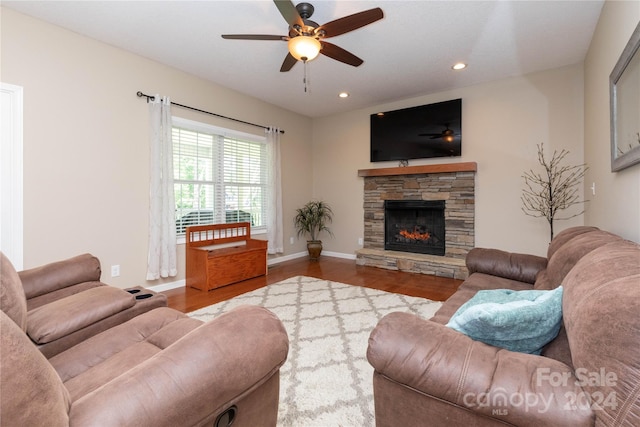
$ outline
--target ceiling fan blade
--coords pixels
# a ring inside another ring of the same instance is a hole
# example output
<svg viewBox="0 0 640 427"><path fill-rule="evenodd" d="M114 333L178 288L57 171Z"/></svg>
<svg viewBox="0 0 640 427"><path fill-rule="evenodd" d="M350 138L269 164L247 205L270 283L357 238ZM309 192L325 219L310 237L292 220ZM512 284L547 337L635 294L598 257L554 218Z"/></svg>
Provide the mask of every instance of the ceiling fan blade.
<svg viewBox="0 0 640 427"><path fill-rule="evenodd" d="M294 57L289 53L288 53L283 62L281 67L280 72L286 72L290 70L295 65L297 61L295 57Z"/></svg>
<svg viewBox="0 0 640 427"><path fill-rule="evenodd" d="M320 26L315 30L316 34L321 31L325 32L324 38L333 37L352 31L372 23L383 18L383 11L379 8L375 8L369 10L350 15L330 22Z"/></svg>
<svg viewBox="0 0 640 427"><path fill-rule="evenodd" d="M448 135L443 133L437 134L429 134L426 133L422 134L418 134L418 136L429 137L431 138L429 139L439 139L443 138L447 136L451 136L456 137L460 136L460 134L452 134Z"/></svg>
<svg viewBox="0 0 640 427"><path fill-rule="evenodd" d="M298 11L294 5L291 0L273 0L276 6L287 23L291 26L297 25L303 28L304 23Z"/></svg>
<svg viewBox="0 0 640 427"><path fill-rule="evenodd" d="M322 47L320 53L331 58L355 67L361 65L364 61L356 56L345 50L331 43L326 42L321 40L320 42Z"/></svg>
<svg viewBox="0 0 640 427"><path fill-rule="evenodd" d="M247 34L234 34L232 35L221 35L222 39L227 39L250 40L279 40L288 41L288 36L272 35Z"/></svg>

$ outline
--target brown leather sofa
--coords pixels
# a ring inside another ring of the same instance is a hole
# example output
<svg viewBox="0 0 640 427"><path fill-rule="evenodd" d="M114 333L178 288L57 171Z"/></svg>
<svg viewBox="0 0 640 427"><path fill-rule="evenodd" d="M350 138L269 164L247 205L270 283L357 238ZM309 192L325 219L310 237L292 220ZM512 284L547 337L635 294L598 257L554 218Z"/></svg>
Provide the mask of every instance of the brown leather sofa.
<svg viewBox="0 0 640 427"><path fill-rule="evenodd" d="M279 390L279 369L286 359L288 351L288 337L282 324L276 316L264 308L248 306L240 307L206 323L191 318L177 311L164 307L151 310L84 340L48 359L41 353L25 332L28 327L27 302L20 278L8 259L0 252L0 426L172 426L275 426L277 421Z"/></svg>
<svg viewBox="0 0 640 427"><path fill-rule="evenodd" d="M27 270L18 273L26 297L27 319L27 334L45 356L49 358L105 330L122 323L152 309L167 306L167 296L138 287L125 290L106 285L100 281L101 267L99 260L90 254L83 254L78 256Z"/></svg>
<svg viewBox="0 0 640 427"><path fill-rule="evenodd" d="M472 249L466 260L470 276L430 320L404 313L392 313L382 319L371 334L367 356L373 368L376 426L458 425L473 426L640 426L640 245L593 227L574 227L559 233L549 245L547 258L488 249ZM462 304L482 289L552 289L563 285L562 313L563 325L557 337L543 348L541 355L518 353L476 341L445 325Z"/></svg>

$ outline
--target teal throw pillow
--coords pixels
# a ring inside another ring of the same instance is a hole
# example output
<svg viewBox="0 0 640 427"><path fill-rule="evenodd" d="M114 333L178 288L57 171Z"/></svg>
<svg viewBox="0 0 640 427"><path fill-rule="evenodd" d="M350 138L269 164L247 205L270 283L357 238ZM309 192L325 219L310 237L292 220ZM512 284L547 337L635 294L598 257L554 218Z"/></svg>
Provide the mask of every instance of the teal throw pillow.
<svg viewBox="0 0 640 427"><path fill-rule="evenodd" d="M525 353L540 354L542 347L555 338L560 330L562 319L562 286L552 290L535 290L515 291L506 289L488 290L479 291L468 301L460 307L448 322L447 326L465 334L471 338L494 346Z"/></svg>

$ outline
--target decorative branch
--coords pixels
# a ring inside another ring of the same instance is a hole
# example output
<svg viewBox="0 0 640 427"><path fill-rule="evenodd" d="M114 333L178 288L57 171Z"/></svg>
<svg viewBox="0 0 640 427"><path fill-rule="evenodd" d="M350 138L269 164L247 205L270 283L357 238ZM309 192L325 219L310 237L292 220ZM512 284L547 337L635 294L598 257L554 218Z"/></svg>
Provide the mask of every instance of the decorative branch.
<svg viewBox="0 0 640 427"><path fill-rule="evenodd" d="M524 173L523 177L525 184L521 198L523 204L522 209L525 214L535 217L544 217L550 225L550 240L554 235L554 220L566 220L583 214L585 210L570 216L558 217L559 211L565 210L574 205L587 203L581 200L578 190L588 168L585 164L570 166L560 165L569 152L563 149L559 152L555 150L550 160L545 159L543 144L538 144L538 160L545 170L541 173L531 170Z"/></svg>
<svg viewBox="0 0 640 427"><path fill-rule="evenodd" d="M628 144L628 149L627 147L624 151L621 147L617 147L616 146L618 155L622 155L629 151L631 151L634 147L634 143L636 147L637 146L640 146L640 132L636 132L636 140L633 144L631 143Z"/></svg>

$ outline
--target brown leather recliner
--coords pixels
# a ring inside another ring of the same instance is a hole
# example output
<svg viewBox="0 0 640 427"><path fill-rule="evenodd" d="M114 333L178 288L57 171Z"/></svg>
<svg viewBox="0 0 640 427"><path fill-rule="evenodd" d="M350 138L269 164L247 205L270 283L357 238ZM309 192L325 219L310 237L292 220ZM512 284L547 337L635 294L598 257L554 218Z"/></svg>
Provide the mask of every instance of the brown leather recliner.
<svg viewBox="0 0 640 427"><path fill-rule="evenodd" d="M378 427L403 425L536 426L639 426L640 419L640 245L592 227L575 227L558 234L550 244L546 258L488 249L473 249L466 258L470 276L429 321L407 313L393 313L383 318L371 333L367 357L374 370L374 390L376 423ZM461 305L482 289L552 289L561 284L563 288L563 327L557 337L544 348L541 355L519 353L482 343L444 325Z"/></svg>
<svg viewBox="0 0 640 427"><path fill-rule="evenodd" d="M31 269L23 270L18 273L26 298L27 320L27 334L45 356L49 358L105 330L122 323L138 315L155 308L167 306L167 296L138 287L125 290L106 285L100 281L101 269L99 259L89 254L84 254Z"/></svg>
<svg viewBox="0 0 640 427"><path fill-rule="evenodd" d="M279 369L286 359L288 351L288 337L282 324L276 316L262 307L242 306L205 324L167 307L154 309L96 335L48 359L38 349L26 334L27 321L26 298L18 275L6 257L0 253L0 332L0 426L134 426L138 427L226 425L243 426L275 426L277 421L279 390Z"/></svg>

